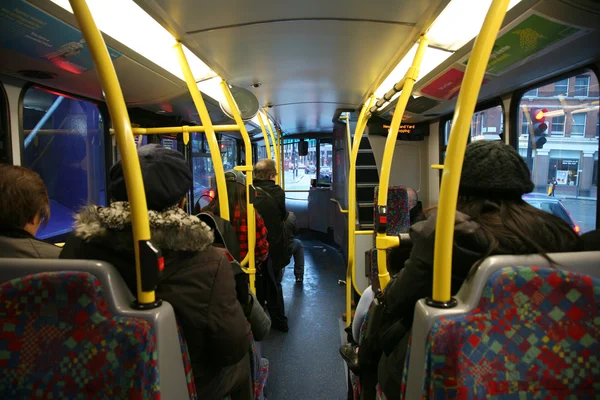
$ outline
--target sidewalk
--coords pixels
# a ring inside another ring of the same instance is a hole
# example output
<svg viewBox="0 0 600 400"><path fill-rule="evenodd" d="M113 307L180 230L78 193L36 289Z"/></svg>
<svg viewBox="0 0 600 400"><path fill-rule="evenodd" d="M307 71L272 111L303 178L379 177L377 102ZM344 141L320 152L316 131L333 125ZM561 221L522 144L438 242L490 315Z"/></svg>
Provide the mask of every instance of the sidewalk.
<svg viewBox="0 0 600 400"><path fill-rule="evenodd" d="M565 195L567 196L556 195L558 196L554 196L558 199L571 200L584 200L597 201L597 198L595 197L588 197L578 196L580 197Z"/></svg>

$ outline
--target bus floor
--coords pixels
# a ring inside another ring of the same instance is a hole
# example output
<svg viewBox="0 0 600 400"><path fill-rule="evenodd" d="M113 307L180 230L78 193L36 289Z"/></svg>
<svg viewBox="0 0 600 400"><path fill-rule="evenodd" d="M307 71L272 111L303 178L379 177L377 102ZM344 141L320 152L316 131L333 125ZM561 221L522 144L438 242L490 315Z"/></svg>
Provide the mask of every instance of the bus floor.
<svg viewBox="0 0 600 400"><path fill-rule="evenodd" d="M337 350L341 342L340 333L340 323L345 301L345 287L338 284L338 280L345 279L345 267L342 255L335 249L315 239L313 235L303 233L300 238L304 244L305 262L305 272L303 285L296 283L293 271L293 261L286 267L282 284L283 288L286 313L288 318L289 332L285 333L272 329L263 343L263 354L269 361L269 375L265 393L268 400L338 400L346 398L347 389L345 376L346 372L345 365Z"/></svg>

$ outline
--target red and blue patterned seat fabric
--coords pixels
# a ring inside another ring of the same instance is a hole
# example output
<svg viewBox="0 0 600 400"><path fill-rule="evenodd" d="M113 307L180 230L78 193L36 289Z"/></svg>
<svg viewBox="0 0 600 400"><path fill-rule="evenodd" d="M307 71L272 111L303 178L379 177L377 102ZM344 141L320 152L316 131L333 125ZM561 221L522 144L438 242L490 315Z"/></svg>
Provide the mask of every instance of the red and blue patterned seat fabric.
<svg viewBox="0 0 600 400"><path fill-rule="evenodd" d="M443 318L435 322L429 334L426 356L425 383L423 389L423 398L486 399L554 398L593 399L600 393L600 319L598 315L600 308L600 280L579 273L539 267L508 267L495 272L488 280L477 308L471 314Z"/></svg>
<svg viewBox="0 0 600 400"><path fill-rule="evenodd" d="M387 211L387 227L386 234L392 236L396 236L400 234L409 232L410 228L410 216L408 202L408 194L405 186L393 186L388 188ZM370 266L370 274L371 280L378 278L377 253L376 248L370 250L369 256ZM374 223L375 221L378 202L379 185L374 189ZM387 249L387 258L389 259L391 249Z"/></svg>
<svg viewBox="0 0 600 400"><path fill-rule="evenodd" d="M99 399L160 399L157 365L157 355L152 327L147 321L137 318L112 315L105 300L100 283L93 275L82 272L57 272L31 275L0 284L0 399Z"/></svg>
<svg viewBox="0 0 600 400"><path fill-rule="evenodd" d="M191 364L191 360L189 354L187 346L182 330L180 326L179 321L177 321L177 328L179 340L181 348L183 362L186 379L188 390L190 400L195 400L198 398Z"/></svg>
<svg viewBox="0 0 600 400"><path fill-rule="evenodd" d="M260 352L256 343L252 335L251 340L250 356L251 364L251 370L253 382L253 392L255 400L264 400L264 389L267 382L269 370L269 363L267 359L261 356Z"/></svg>

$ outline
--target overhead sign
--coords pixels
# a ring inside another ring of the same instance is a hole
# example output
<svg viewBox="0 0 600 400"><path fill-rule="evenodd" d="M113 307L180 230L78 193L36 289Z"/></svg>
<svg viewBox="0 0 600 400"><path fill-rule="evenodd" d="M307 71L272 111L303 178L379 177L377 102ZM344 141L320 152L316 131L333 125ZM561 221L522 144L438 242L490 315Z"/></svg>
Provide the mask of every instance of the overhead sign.
<svg viewBox="0 0 600 400"><path fill-rule="evenodd" d="M44 60L54 64L60 68L75 74L80 74L94 68L93 61L80 31L71 26L36 8L21 0L3 0L0 9L0 46L9 49L16 51L30 57ZM113 60L121 56L121 53L109 47L109 54Z"/></svg>
<svg viewBox="0 0 600 400"><path fill-rule="evenodd" d="M460 90L465 73L462 71L455 68L451 68L440 76L429 83L419 91L426 95L437 99L450 100L456 97ZM483 84L490 81L484 78Z"/></svg>
<svg viewBox="0 0 600 400"><path fill-rule="evenodd" d="M487 68L486 72L492 74L501 74L517 67L534 58L538 57L583 35L589 31L588 29L565 23L551 18L538 12L531 10L511 23L501 31L494 45ZM469 56L461 62L466 66L468 62Z"/></svg>

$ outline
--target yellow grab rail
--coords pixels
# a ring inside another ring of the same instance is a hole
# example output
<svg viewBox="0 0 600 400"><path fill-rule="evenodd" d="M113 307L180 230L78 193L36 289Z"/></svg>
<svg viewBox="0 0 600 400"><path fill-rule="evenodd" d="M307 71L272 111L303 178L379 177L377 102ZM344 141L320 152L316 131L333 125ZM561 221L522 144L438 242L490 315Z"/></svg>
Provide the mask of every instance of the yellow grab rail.
<svg viewBox="0 0 600 400"><path fill-rule="evenodd" d="M405 75L402 91L398 99L387 137L382 162L378 198L378 207L387 206L389 180L392 164L394 151L396 144L398 132L406 106L411 95L415 83L418 78L420 66L427 48L428 39L422 35L412 64ZM389 273L387 269L387 261L386 250L391 247L398 246L399 242L398 237L388 237L386 232L377 232L376 241L378 270L381 290L383 290L389 281Z"/></svg>
<svg viewBox="0 0 600 400"><path fill-rule="evenodd" d="M279 170L280 174L280 186L285 189L285 178L284 171L285 169L283 163L284 165L284 156L283 135L281 129L277 129L277 152L279 156L278 164L280 164Z"/></svg>
<svg viewBox="0 0 600 400"><path fill-rule="evenodd" d="M151 239L148 216L148 212L140 165L131 125L126 105L116 73L103 38L93 18L85 0L69 0L83 37L88 46L98 73L113 125L115 127L117 144L120 153L128 198L130 205L135 255L135 263L137 282L137 299L140 304L151 304L155 302L155 291L142 291L141 266L139 242Z"/></svg>
<svg viewBox="0 0 600 400"><path fill-rule="evenodd" d="M277 172L276 183L277 185L281 185L280 176L280 158L279 153L277 150L275 153L276 170ZM275 137L271 123L267 113L265 112L266 117L270 135L274 146L274 149L279 149L279 147L276 143Z"/></svg>
<svg viewBox="0 0 600 400"><path fill-rule="evenodd" d="M352 156L352 150L351 146L352 140L350 124L350 113L347 113L346 118L346 137L348 145L348 155L350 159Z"/></svg>
<svg viewBox="0 0 600 400"><path fill-rule="evenodd" d="M348 177L348 262L346 274L346 326L350 326L351 320L351 312L352 286L359 295L362 294L356 285L355 250L356 252L356 239L355 235L356 229L356 162L361 141L367 122L366 112L376 100L373 94L362 107L355 130L353 143L347 143L351 148L350 165Z"/></svg>
<svg viewBox="0 0 600 400"><path fill-rule="evenodd" d="M266 146L267 158L271 159L272 158L271 147L269 140L269 138L264 124L262 116L260 110L258 113L258 118L259 122L263 135L264 140Z"/></svg>
<svg viewBox="0 0 600 400"><path fill-rule="evenodd" d="M246 171L246 201L248 240L248 252L247 254L249 267L247 272L250 279L250 286L253 293L256 293L255 283L256 265L255 255L256 233L256 219L254 206L251 200L251 190L253 182L252 147L249 136L244 123L241 117L239 109L232 95L228 84L223 80L220 85L233 115L236 124L240 127L240 131L245 147L245 166L235 168L237 171Z"/></svg>
<svg viewBox="0 0 600 400"><path fill-rule="evenodd" d="M190 68L181 43L177 42L174 47L189 90L203 126L205 130L205 134L209 147L214 170L219 201L220 217L228 221L230 220L228 201L228 197L224 172L219 146L210 116L205 104L201 93L196 84L196 81Z"/></svg>
<svg viewBox="0 0 600 400"><path fill-rule="evenodd" d="M348 212L348 210L345 210L343 209L341 204L338 200L334 198L330 198L330 201L334 202L338 205L339 211L343 214L347 214Z"/></svg>
<svg viewBox="0 0 600 400"><path fill-rule="evenodd" d="M433 297L433 303L452 303L451 292L451 277L453 241L458 192L464 157L472 116L474 112L479 92L491 52L509 4L509 0L493 0L480 32L475 41L457 101L453 119L442 177L436 226L434 252Z"/></svg>
<svg viewBox="0 0 600 400"><path fill-rule="evenodd" d="M183 133L187 132L192 133L201 132L205 132L206 128L203 126L189 126L185 125L183 126L169 127L147 128L132 128L132 131L135 136L140 135L158 135L179 133ZM237 132L240 128L236 125L213 125L214 132ZM114 129L110 129L110 134L114 136L115 132Z"/></svg>

